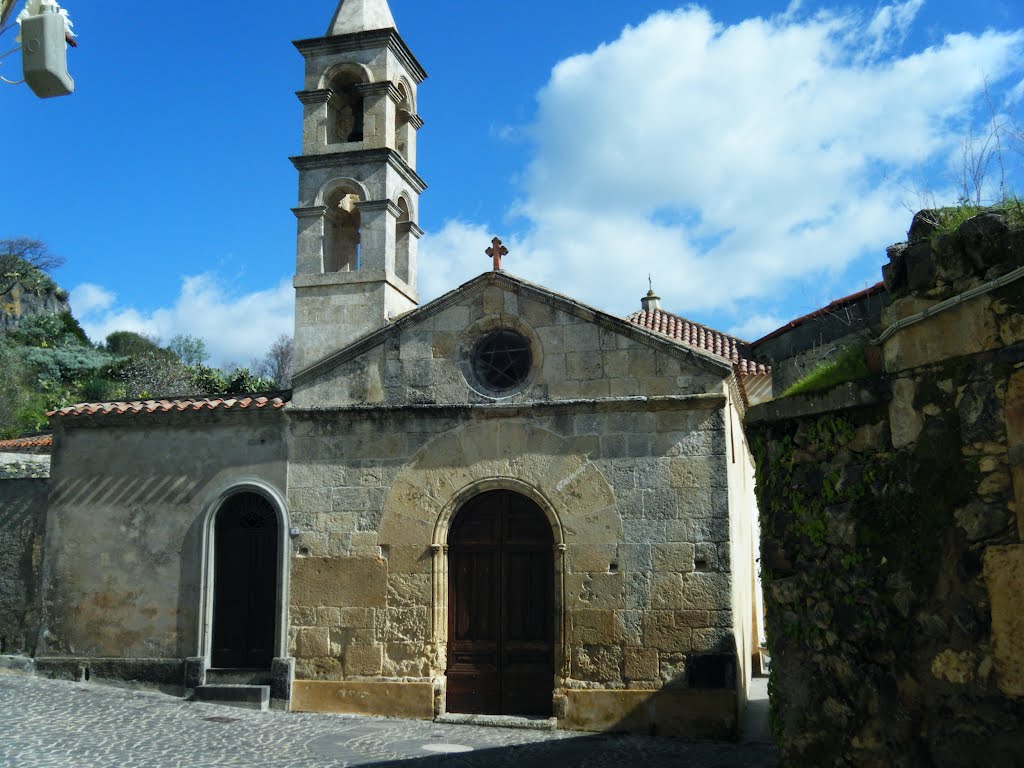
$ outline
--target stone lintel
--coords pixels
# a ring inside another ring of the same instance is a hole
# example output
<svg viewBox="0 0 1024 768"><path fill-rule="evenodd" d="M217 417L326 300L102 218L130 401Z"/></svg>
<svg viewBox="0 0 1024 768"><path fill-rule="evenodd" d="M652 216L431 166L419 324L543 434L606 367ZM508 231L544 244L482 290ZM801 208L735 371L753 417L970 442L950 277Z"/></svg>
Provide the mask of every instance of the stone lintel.
<svg viewBox="0 0 1024 768"><path fill-rule="evenodd" d="M329 89L319 89L313 90L296 91L296 95L301 102L306 105L315 104L325 104L329 102L333 92Z"/></svg>
<svg viewBox="0 0 1024 768"><path fill-rule="evenodd" d="M423 82L429 76L396 30L392 28L294 41L293 44L305 58L321 55L327 55L376 48L387 48L395 55L418 84Z"/></svg>
<svg viewBox="0 0 1024 768"><path fill-rule="evenodd" d="M296 156L289 158L299 172L326 168L341 169L348 165L375 163L386 163L396 170L418 195L427 189L426 183L397 151L391 148L357 150L311 155Z"/></svg>

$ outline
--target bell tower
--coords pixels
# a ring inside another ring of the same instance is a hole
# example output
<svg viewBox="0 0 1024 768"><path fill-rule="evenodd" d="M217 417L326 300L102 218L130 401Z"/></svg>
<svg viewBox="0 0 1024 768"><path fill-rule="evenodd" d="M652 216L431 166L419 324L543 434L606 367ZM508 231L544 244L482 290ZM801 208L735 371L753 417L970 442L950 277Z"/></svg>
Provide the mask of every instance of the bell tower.
<svg viewBox="0 0 1024 768"><path fill-rule="evenodd" d="M302 155L291 159L299 174L299 206L293 210L298 220L296 273L295 370L302 370L416 306L417 243L423 232L417 224L419 196L427 186L416 172L416 136L423 123L417 113L417 88L427 75L397 31L387 0L340 0L325 37L295 42L305 61L305 84L297 94L304 107Z"/></svg>

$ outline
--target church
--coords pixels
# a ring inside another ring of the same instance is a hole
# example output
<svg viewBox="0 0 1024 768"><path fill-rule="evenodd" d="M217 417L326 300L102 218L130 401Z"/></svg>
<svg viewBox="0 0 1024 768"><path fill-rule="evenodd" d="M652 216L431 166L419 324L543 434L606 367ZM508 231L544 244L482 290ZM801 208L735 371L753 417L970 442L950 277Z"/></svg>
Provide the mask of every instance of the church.
<svg viewBox="0 0 1024 768"><path fill-rule="evenodd" d="M741 422L745 407L771 392L771 370L749 358L745 343L665 311L652 290L629 318L616 317L504 271L501 241L491 243L492 269L422 306L417 294L418 211L426 183L417 173L418 92L427 74L400 36L386 0L341 0L325 36L295 43L304 60L302 154L291 159L298 173L294 389L284 393L74 405L52 413L53 444L33 605L26 609L24 633L38 673L149 683L202 700L325 712L468 721L487 716L538 718L559 728L732 738L757 664L762 629L753 466ZM2 481L0 509L14 486Z"/></svg>

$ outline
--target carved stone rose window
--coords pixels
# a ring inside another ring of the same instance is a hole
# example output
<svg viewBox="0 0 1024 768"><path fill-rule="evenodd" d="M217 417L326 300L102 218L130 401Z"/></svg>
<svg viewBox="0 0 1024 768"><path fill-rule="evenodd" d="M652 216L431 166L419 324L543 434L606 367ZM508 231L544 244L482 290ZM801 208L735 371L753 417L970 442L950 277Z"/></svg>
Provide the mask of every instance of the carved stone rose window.
<svg viewBox="0 0 1024 768"><path fill-rule="evenodd" d="M532 364L532 355L529 342L525 337L513 330L503 329L489 332L477 342L472 352L472 364L474 373L479 382L493 392L505 392L515 389L525 382L530 372Z"/></svg>

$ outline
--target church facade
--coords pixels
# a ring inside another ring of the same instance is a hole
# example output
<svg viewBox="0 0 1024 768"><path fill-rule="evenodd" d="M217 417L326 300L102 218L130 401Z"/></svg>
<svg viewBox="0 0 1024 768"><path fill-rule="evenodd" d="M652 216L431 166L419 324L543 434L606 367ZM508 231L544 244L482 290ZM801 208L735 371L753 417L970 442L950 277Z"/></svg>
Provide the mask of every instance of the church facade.
<svg viewBox="0 0 1024 768"><path fill-rule="evenodd" d="M296 711L347 712L412 717L511 715L556 718L561 727L703 736L733 736L742 711L761 632L753 469L740 420L747 401L770 386L770 372L745 358L741 342L663 311L652 291L630 318L618 318L496 268L420 307L416 289L419 196L427 186L416 172L417 88L427 75L401 38L385 0L342 0L325 37L296 43L305 60L303 154L293 159L299 175L295 326L296 368L292 392L260 396L85 404L57 411L33 650L38 668L72 674L142 680L216 699L225 681L269 687L274 699Z"/></svg>

